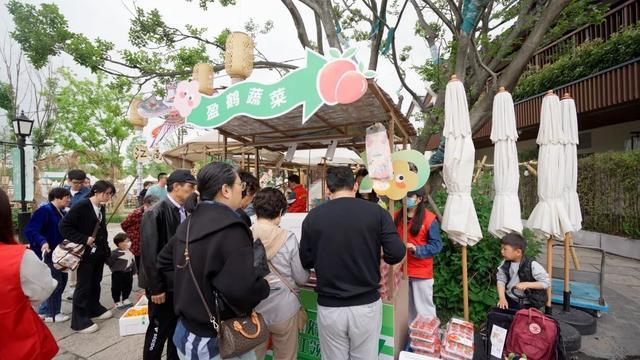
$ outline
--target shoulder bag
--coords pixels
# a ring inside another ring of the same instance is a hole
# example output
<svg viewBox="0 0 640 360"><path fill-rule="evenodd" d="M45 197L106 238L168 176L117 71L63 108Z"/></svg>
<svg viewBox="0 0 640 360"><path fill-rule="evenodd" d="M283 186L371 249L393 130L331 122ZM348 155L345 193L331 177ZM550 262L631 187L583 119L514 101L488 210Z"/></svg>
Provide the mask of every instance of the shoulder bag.
<svg viewBox="0 0 640 360"><path fill-rule="evenodd" d="M214 289L214 296L216 304L216 316L214 317L208 305L194 274L190 261L189 250L189 234L191 218L190 216L187 224L185 252L184 254L185 260L185 264L177 267L181 268L188 267L193 282L211 323L218 336L218 343L221 359L237 357L250 351L267 341L269 336L267 327L262 315L253 310L250 315L233 318L221 321L219 309L219 296Z"/></svg>
<svg viewBox="0 0 640 360"><path fill-rule="evenodd" d="M54 267L59 270L65 272L70 272L76 270L85 251L87 245L83 244L79 244L66 239L65 239L52 251L52 262ZM93 230L92 237L95 239L101 223L101 218L100 216Z"/></svg>
<svg viewBox="0 0 640 360"><path fill-rule="evenodd" d="M297 314L297 320L298 330L301 331L304 329L308 320L308 315L306 311L302 305L302 302L298 294L284 277L282 277L272 264L268 261L269 267L271 270L285 285L296 297L299 301L300 307Z"/></svg>

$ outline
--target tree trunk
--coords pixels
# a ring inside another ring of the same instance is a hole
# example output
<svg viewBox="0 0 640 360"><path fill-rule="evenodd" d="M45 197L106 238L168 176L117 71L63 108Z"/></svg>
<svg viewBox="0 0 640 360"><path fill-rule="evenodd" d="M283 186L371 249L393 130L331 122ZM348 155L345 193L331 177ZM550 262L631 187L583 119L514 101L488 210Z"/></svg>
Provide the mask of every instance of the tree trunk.
<svg viewBox="0 0 640 360"><path fill-rule="evenodd" d="M301 16L296 6L294 5L292 0L281 0L283 4L287 7L287 9L290 13L297 31L298 38L301 44L304 48L310 47L310 43L307 34L305 26Z"/></svg>
<svg viewBox="0 0 640 360"><path fill-rule="evenodd" d="M320 0L319 3L320 16L327 38L330 47L335 48L342 51L342 48L340 44L336 30L336 26L331 11L331 4L330 0Z"/></svg>
<svg viewBox="0 0 640 360"><path fill-rule="evenodd" d="M377 68L378 60L380 55L379 52L382 40L384 33L384 26L381 21L379 25L379 29L371 43L371 47L369 64L368 69L371 70L376 70ZM382 0L380 7L379 14L380 19L384 22L386 22L386 16L387 0ZM376 22L374 13L374 24Z"/></svg>
<svg viewBox="0 0 640 360"><path fill-rule="evenodd" d="M317 13L315 13L316 34L317 42L317 49L320 54L324 55L323 44L323 39L322 24L321 19Z"/></svg>
<svg viewBox="0 0 640 360"><path fill-rule="evenodd" d="M518 52L506 69L502 73L499 79L499 84L507 88L512 89L515 85L522 74L526 65L530 60L543 39L546 32L547 31L570 0L553 0L546 8L537 22L535 26ZM489 113L492 103L494 93L491 91L488 93L483 93L479 99L475 103L470 114L471 127L473 132L478 131L489 118Z"/></svg>

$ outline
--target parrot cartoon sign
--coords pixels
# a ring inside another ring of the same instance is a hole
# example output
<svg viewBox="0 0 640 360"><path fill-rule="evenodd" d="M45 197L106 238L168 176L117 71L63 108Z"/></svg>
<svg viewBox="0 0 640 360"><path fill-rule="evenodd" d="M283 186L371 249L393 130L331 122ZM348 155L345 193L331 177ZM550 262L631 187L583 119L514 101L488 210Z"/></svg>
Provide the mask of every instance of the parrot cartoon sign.
<svg viewBox="0 0 640 360"><path fill-rule="evenodd" d="M390 180L382 182L373 180L367 176L363 179L360 185L360 192L364 193L369 192L373 189L379 195L383 195L395 200L399 200L405 197L408 192L417 190L425 185L430 173L430 167L424 155L415 150L402 150L391 154L391 158L393 167L393 176ZM409 163L413 164L417 168L417 172L411 171Z"/></svg>
<svg viewBox="0 0 640 360"><path fill-rule="evenodd" d="M375 76L375 71L364 71L364 66L351 60L357 49L349 49L342 54L336 49L330 49L328 59L312 50L306 49L306 66L293 71L274 83L268 84L246 81L240 82L229 87L225 91L213 96L204 95L198 92L199 86L198 81L182 81L177 86L174 105L182 117L186 117L186 122L201 128L217 128L237 116L244 115L260 119L274 118L286 113L302 104L302 123L306 122L323 105L350 104L361 98L367 90L367 79Z"/></svg>

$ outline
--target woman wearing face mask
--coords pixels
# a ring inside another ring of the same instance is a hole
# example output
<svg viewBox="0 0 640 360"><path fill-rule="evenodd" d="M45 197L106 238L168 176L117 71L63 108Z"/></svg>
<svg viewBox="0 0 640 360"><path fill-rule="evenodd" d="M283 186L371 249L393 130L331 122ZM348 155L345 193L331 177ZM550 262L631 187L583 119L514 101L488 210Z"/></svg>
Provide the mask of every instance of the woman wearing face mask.
<svg viewBox="0 0 640 360"><path fill-rule="evenodd" d="M92 320L104 320L113 316L112 312L100 304L101 281L103 276L104 265L111 252L108 243L108 239L105 204L111 201L112 197L115 193L115 186L108 181L100 180L95 183L89 194L89 198L78 201L60 222L60 232L64 238L76 243L86 245L85 251L77 269L77 284L73 296L73 302L71 328L79 333L93 333L100 328Z"/></svg>
<svg viewBox="0 0 640 360"><path fill-rule="evenodd" d="M179 319L174 335L173 340L181 359L220 359L217 335L198 291L199 286L208 307L216 318L216 322L248 313L263 299L269 296L269 284L254 270L253 239L250 229L236 212L241 205L242 195L245 185L240 179L236 170L229 164L217 162L204 166L197 175L199 196L199 200L194 209L186 209L191 214L178 228L173 238L163 249L158 256L158 266L161 271L173 271L175 275L174 290L174 310ZM214 291L222 297L225 305L220 314L221 319L217 319L214 295ZM254 351L241 355L239 359L255 359ZM189 234L188 255L185 253L187 233ZM197 288L191 273L191 268L197 282Z"/></svg>
<svg viewBox="0 0 640 360"><path fill-rule="evenodd" d="M435 215L426 209L424 204L425 190L421 189L407 193L408 223L407 240L407 264L409 280L409 323L419 314L423 314L433 316L437 315L433 299L433 257L442 250L442 242L440 234L440 227ZM403 237L403 220L402 211L398 211L395 217L395 222L399 235Z"/></svg>

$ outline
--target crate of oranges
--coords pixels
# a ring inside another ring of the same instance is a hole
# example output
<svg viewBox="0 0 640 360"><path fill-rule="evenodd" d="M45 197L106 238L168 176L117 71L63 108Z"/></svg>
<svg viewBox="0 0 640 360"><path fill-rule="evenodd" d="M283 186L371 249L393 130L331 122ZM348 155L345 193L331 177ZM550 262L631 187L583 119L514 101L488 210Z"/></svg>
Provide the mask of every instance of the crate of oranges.
<svg viewBox="0 0 640 360"><path fill-rule="evenodd" d="M143 334L145 333L149 323L148 310L148 301L146 296L142 296L134 306L126 310L119 320L119 327L120 335L124 336L136 334Z"/></svg>

